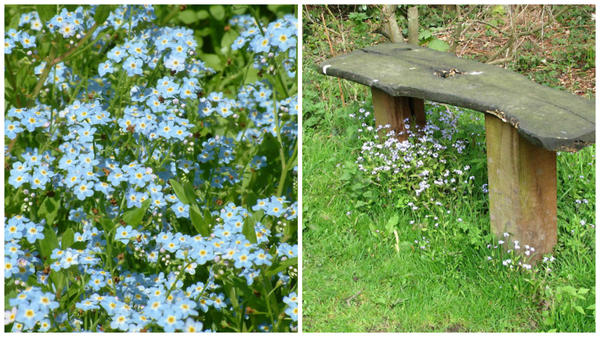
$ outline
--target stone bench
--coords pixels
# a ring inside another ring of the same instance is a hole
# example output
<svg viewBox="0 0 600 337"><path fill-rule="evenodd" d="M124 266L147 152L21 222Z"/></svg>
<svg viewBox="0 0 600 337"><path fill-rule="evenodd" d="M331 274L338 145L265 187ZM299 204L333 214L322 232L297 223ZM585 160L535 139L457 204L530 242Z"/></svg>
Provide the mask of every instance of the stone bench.
<svg viewBox="0 0 600 337"><path fill-rule="evenodd" d="M595 142L595 101L540 85L515 72L455 56L451 54L407 44L385 44L362 49L327 60L319 66L323 74L342 78L371 87L375 120L378 125L390 124L395 131L404 130L404 119L421 126L425 126L424 99L485 112L490 219L492 232L501 237L506 231L523 245L528 244L537 250L532 260L539 259L543 254L550 253L557 241L557 204L556 151L576 151Z"/></svg>

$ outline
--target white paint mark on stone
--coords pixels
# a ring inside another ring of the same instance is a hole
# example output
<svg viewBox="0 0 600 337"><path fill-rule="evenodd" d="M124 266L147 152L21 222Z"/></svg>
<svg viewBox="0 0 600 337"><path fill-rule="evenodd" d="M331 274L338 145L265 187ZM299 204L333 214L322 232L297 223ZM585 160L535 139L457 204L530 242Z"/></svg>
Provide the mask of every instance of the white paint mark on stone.
<svg viewBox="0 0 600 337"><path fill-rule="evenodd" d="M474 75L479 75L483 73L484 72L477 71L473 71L475 72L471 72L467 74Z"/></svg>
<svg viewBox="0 0 600 337"><path fill-rule="evenodd" d="M323 72L326 76L327 74L326 72L327 68L331 67L331 65L324 65L323 68Z"/></svg>
<svg viewBox="0 0 600 337"><path fill-rule="evenodd" d="M376 83L380 81L376 79L372 81L374 82L372 83Z"/></svg>
<svg viewBox="0 0 600 337"><path fill-rule="evenodd" d="M409 70L414 70L417 68L415 67L410 67Z"/></svg>

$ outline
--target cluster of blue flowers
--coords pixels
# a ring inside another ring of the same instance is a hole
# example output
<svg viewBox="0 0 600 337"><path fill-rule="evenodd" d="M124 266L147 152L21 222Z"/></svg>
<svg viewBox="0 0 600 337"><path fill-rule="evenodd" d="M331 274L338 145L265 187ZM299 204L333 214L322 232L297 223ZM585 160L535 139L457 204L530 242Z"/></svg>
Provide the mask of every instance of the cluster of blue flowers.
<svg viewBox="0 0 600 337"><path fill-rule="evenodd" d="M284 297L283 301L287 304L287 307L285 311L294 321L296 321L298 316L298 298L296 293L292 291L288 296Z"/></svg>
<svg viewBox="0 0 600 337"><path fill-rule="evenodd" d="M17 46L17 42L23 49L31 49L36 46L35 42L37 37L27 34L29 33L22 31L18 31L14 29L10 29L5 36L5 42L4 40L5 46L5 54L11 54L13 49Z"/></svg>
<svg viewBox="0 0 600 337"><path fill-rule="evenodd" d="M31 244L44 238L43 232L45 221L43 220L38 224L23 216L16 216L9 219L5 226L5 277L10 277L14 275L24 281L35 271L35 265L40 263L40 259L32 252L28 250L23 250L18 241L24 240Z"/></svg>
<svg viewBox="0 0 600 337"><path fill-rule="evenodd" d="M43 332L48 331L51 327L51 322L49 318L49 313L59 307L59 303L55 299L55 295L50 292L44 292L38 287L34 287L30 286L25 288L18 296L9 300L9 304L13 307L12 311L8 312L7 319L8 323L15 322L14 326L16 331L27 330L32 330L36 325L39 326L38 331ZM64 314L58 320L67 316Z"/></svg>
<svg viewBox="0 0 600 337"><path fill-rule="evenodd" d="M274 60L280 55L285 56L281 61L289 77L295 77L296 65L298 21L293 15L287 15L282 18L271 23L265 27L260 26L253 17L246 15L241 15L235 17L230 20L230 24L240 27L243 31L237 39L232 43L232 49L237 50L245 47L255 53L254 60L254 67L260 69L272 67L276 67L279 60Z"/></svg>
<svg viewBox="0 0 600 337"><path fill-rule="evenodd" d="M129 331L146 331L158 326L165 331L211 331L214 327L204 326L203 320L211 311L238 310L232 306L240 301L224 288L225 278L238 277L249 287L268 267L298 257L297 244L283 242L285 226L296 226L298 205L291 191L257 200L250 212L227 195L242 186L242 178L247 170L258 171L266 169L269 158L258 150L242 158L239 151L263 144L266 135L281 136L289 156L297 145L297 96L276 100L272 87L266 80L243 85L233 98L220 91L202 95L205 75L214 72L196 57L197 44L192 30L178 27L158 27L152 23L155 18L153 6L119 6L104 23L94 23L93 16L98 7L69 10L64 9L43 25L35 11L22 16L18 27L30 26L29 31L10 29L5 38L5 53L34 48L36 39L44 38L42 28L65 39L80 39L97 24L93 39L103 32L127 32L124 42L113 46L103 39L96 39L94 47L107 50L94 75L83 82L64 62L53 65L43 85L61 90L78 90L75 97L57 96L58 108L36 101L33 107L10 107L6 116L5 135L14 141L40 132L48 137L49 142L8 153L10 192L39 202L45 198L59 201L64 217L59 225L31 221L23 215L10 214L5 231L5 276L7 284L16 285L16 295L10 295L12 331L114 330ZM273 65L269 55L285 54L281 61L290 77L295 75L297 19L289 15L267 25L264 32L250 16L235 17L234 22L244 29L239 38L251 45L256 53L255 66ZM59 307L53 295L62 293L48 273L74 276L83 288L75 304L77 311ZM283 293L289 322L297 322L297 297L291 289L297 271L291 266L268 277L291 290ZM210 235L190 234L191 213L196 205L210 223ZM33 244L44 239L44 231L52 231L60 238L48 256L41 256ZM203 199L197 195L187 201L167 182L171 179L187 184L195 191L205 190ZM80 318L91 312L107 314L109 324L91 326ZM125 212L146 211L139 222L123 221ZM34 220L41 217L26 203L20 210ZM47 63L36 61L34 75L42 78ZM248 121L236 131L221 127L243 119ZM140 265L165 272L151 274L135 268ZM251 241L243 228L252 225L256 240ZM65 225L73 234L73 243L65 242ZM118 257L108 255L107 246L122 252ZM256 45L261 36L269 38L265 45ZM200 133L210 128L217 134ZM240 47L238 39L231 48ZM57 191L54 198L47 191ZM213 194L227 200L225 204Z"/></svg>

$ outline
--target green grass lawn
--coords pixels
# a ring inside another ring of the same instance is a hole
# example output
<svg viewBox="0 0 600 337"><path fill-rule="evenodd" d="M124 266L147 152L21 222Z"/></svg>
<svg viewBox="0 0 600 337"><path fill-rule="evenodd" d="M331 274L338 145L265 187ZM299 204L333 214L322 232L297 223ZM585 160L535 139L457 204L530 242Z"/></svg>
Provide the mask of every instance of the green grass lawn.
<svg viewBox="0 0 600 337"><path fill-rule="evenodd" d="M440 152L440 159L448 159L446 164L424 160L434 175L441 170L469 167L464 182L455 183L454 188L431 188L422 195L415 195L411 177L399 178L395 175L380 175L380 182L369 172L360 171L357 159L366 156L362 146L371 139L367 127L375 125L369 117L359 120L361 107L371 112L369 88L341 81L346 107L341 102L338 80L319 75L313 67L329 53L323 31L314 26L304 31L303 109L303 330L308 332L431 331L441 332L474 331L595 331L595 146L576 153L560 153L558 157L558 243L553 254L554 262L541 262L530 271L518 266L516 257L493 247L499 243L489 232L488 203L484 185L487 181L483 113L460 110L427 102L428 120L444 127L443 116L453 116L453 138L449 145L460 141L465 147L460 154L452 148ZM374 43L377 38L348 28L345 38L358 44L354 48ZM438 131L433 138L442 139ZM505 266L502 261L513 260Z"/></svg>

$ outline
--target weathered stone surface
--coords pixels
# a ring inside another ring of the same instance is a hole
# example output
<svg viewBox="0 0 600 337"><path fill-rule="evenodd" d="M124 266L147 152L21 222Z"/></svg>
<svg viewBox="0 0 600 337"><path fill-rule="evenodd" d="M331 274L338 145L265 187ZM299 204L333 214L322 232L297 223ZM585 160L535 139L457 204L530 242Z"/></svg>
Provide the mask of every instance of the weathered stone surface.
<svg viewBox="0 0 600 337"><path fill-rule="evenodd" d="M516 128L519 134L535 145L553 151L576 151L595 142L595 101L584 98L562 91L540 85L517 73L495 66L457 57L451 54L406 44L384 44L357 50L349 54L330 59L320 65L320 71L325 74L346 79L379 89L393 96L409 96L464 107L492 114Z"/></svg>

